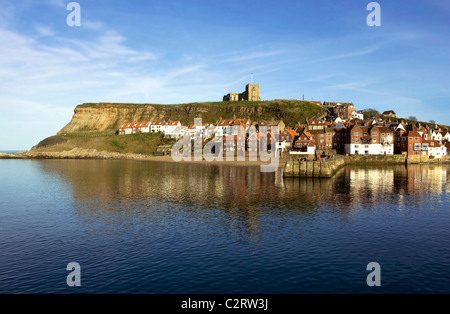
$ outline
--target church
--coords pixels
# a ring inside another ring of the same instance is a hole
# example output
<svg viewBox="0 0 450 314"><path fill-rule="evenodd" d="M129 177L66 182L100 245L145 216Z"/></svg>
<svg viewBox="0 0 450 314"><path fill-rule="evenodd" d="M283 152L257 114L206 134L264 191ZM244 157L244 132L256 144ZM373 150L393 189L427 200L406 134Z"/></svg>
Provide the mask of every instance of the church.
<svg viewBox="0 0 450 314"><path fill-rule="evenodd" d="M244 92L239 94L240 93L230 93L226 95L223 97L223 101L259 101L261 100L259 96L259 84L247 84Z"/></svg>

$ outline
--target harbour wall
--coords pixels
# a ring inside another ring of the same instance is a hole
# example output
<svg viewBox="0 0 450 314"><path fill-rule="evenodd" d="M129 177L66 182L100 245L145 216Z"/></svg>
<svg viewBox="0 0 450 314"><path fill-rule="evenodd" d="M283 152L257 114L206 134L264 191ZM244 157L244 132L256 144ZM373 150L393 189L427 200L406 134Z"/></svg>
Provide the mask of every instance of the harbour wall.
<svg viewBox="0 0 450 314"><path fill-rule="evenodd" d="M445 156L441 158L430 158L426 156L388 155L355 155L351 156L337 156L333 158L322 159L319 161L313 161L296 159L292 158L286 162L283 173L284 177L299 177L322 178L328 178L334 175L339 169L345 165L384 165L407 164L412 164L423 163L430 164L449 163L450 161L449 157Z"/></svg>

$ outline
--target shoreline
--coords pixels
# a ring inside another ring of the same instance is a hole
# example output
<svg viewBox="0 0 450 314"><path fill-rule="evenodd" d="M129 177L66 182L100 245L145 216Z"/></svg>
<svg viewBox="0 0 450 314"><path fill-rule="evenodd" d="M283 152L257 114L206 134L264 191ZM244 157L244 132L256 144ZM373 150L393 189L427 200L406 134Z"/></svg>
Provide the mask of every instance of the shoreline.
<svg viewBox="0 0 450 314"><path fill-rule="evenodd" d="M175 163L187 164L208 165L259 167L265 165L270 165L271 160L264 162L258 159L257 161L250 161L247 153L244 161L237 159L235 155L233 161L226 161L226 156L223 156L223 160L218 160L208 161L204 159L201 161L195 161L193 156L188 160L175 161L170 155L160 156L153 156L129 153L125 154L116 152L98 151L94 149L89 149L75 148L69 151L63 151L59 152L32 150L28 151L24 151L12 154L4 153L0 153L0 160L5 159L26 159L30 160L63 159L120 160L132 160L156 162ZM386 162L383 158L379 160L362 160L358 162L352 161L356 156L341 156L345 158L345 164L352 165L375 165L398 164L405 164L399 163ZM446 164L450 163L450 158L447 157L443 159L426 160L420 161L412 160L407 164ZM290 156L284 156L279 158L278 168L284 169L287 162L296 158ZM391 155L394 156L401 157L401 155ZM371 156L366 157L371 158Z"/></svg>
<svg viewBox="0 0 450 314"><path fill-rule="evenodd" d="M70 151L55 152L35 151L26 151L14 154L4 154L0 155L0 159L21 159L34 160L57 159L110 160L124 160L147 161L154 162L177 163L186 164L211 165L249 167L258 167L266 165L270 165L270 160L266 162L260 160L252 161L248 160L248 156L245 157L245 160L237 160L236 155L232 161L227 161L225 156L223 156L223 160L218 160L208 161L204 159L201 161L195 161L193 156L188 160L175 161L170 155L160 156L153 156L129 153L125 154L105 151L100 152L94 149L73 149ZM278 168L284 168L285 165L288 158L279 158Z"/></svg>

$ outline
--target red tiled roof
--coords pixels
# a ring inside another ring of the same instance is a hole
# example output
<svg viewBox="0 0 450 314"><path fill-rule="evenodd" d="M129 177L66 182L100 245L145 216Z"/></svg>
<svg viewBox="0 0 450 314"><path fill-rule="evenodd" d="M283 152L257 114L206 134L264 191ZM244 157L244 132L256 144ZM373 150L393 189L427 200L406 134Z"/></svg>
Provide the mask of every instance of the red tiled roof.
<svg viewBox="0 0 450 314"><path fill-rule="evenodd" d="M292 129L289 129L287 128L283 131L289 133L290 135L294 137L299 135L298 134L298 133Z"/></svg>
<svg viewBox="0 0 450 314"><path fill-rule="evenodd" d="M419 137L421 138L420 132L419 134L417 131L408 131L407 136L410 137Z"/></svg>
<svg viewBox="0 0 450 314"><path fill-rule="evenodd" d="M222 120L219 122L219 126L223 126L230 125L234 122L233 121L232 119L224 119L226 120Z"/></svg>
<svg viewBox="0 0 450 314"><path fill-rule="evenodd" d="M385 126L376 126L379 130L380 132L385 133L390 133L392 132L390 128Z"/></svg>

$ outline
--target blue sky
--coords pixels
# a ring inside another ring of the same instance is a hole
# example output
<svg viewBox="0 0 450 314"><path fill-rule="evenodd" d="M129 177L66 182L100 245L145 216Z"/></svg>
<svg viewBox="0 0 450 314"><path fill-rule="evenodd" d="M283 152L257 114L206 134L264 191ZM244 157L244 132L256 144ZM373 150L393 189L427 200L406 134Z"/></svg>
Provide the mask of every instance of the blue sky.
<svg viewBox="0 0 450 314"><path fill-rule="evenodd" d="M254 72L254 82L260 84L260 95L263 100L282 98L311 100L353 102L357 109L375 108L380 111L393 109L402 117L414 116L425 121L433 120L449 125L450 71L450 2L434 0L423 1L407 0L376 1L381 5L381 27L369 27L366 22L368 0L299 0L293 1L199 0L157 1L93 0L77 1L81 8L81 27L69 27L66 22L68 0L0 0L0 149L29 149L39 141L54 134L70 121L75 105L86 102L121 102L170 104L203 101L220 101L225 93L242 92Z"/></svg>

